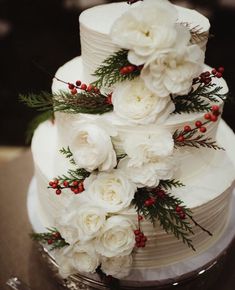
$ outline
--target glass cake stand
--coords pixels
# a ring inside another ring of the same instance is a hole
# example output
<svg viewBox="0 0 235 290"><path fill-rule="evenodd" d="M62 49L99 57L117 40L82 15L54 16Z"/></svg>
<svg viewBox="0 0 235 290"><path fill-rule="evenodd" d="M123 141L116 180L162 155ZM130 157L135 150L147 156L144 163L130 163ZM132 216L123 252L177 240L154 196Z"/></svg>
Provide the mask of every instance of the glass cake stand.
<svg viewBox="0 0 235 290"><path fill-rule="evenodd" d="M77 290L93 290L98 289L102 290L111 289L115 290L119 289L123 290L154 289L159 290L163 289L202 290L206 290L210 288L218 277L222 270L231 247L235 238L235 187L233 191L229 216L227 224L220 238L209 248L205 251L190 258L187 258L175 264L152 270L146 271L144 275L140 272L136 271L132 275L128 277L129 280L104 279L98 274L87 275L79 274L69 276L67 279L62 279L58 273L58 267L53 257L53 254L39 244L39 249L43 260L47 263L53 274L60 284L68 289ZM36 182L33 178L29 188L27 202L29 218L33 228L37 232L45 231L36 213L35 208L37 200L36 193ZM222 120L219 125L219 131L221 136L218 138L221 145L225 147L230 158L235 163L235 136L231 129Z"/></svg>

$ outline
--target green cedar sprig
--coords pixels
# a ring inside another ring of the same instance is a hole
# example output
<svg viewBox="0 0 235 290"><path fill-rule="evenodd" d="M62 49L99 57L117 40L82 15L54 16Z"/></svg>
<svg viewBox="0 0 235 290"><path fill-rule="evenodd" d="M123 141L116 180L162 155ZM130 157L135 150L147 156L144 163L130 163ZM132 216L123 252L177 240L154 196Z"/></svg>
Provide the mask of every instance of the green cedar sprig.
<svg viewBox="0 0 235 290"><path fill-rule="evenodd" d="M199 149L200 147L212 149L217 150L224 150L224 148L219 146L211 137L206 137L202 134L198 134L198 128L192 128L190 131L186 132L183 130L176 130L173 135L174 143L175 148L187 146L197 148ZM203 126L209 122L208 120L201 125Z"/></svg>
<svg viewBox="0 0 235 290"><path fill-rule="evenodd" d="M157 221L163 229L169 234L173 234L177 239L181 240L193 250L195 250L194 246L193 246L191 237L194 233L192 229L192 226L187 216L192 216L192 212L187 208L179 198L174 197L171 193L167 193L159 187L155 188L139 188L135 194L133 201L133 203L138 213L142 214L145 218L151 221L155 225ZM150 200L148 199L152 199L155 201L150 205L146 206L146 200ZM180 208L183 214L183 219L177 211L177 207Z"/></svg>
<svg viewBox="0 0 235 290"><path fill-rule="evenodd" d="M69 146L68 145L67 149L63 147L58 151L63 154L63 156L64 154L66 158L69 159L70 163L74 165L76 164L76 163L73 157L73 153L71 151Z"/></svg>
<svg viewBox="0 0 235 290"><path fill-rule="evenodd" d="M121 49L113 54L103 61L103 62L100 67L97 68L93 74L97 79L96 81L92 83L94 86L99 88L104 87L110 87L116 83L121 82L125 80L131 80L135 78L140 75L140 71L141 70L137 69L132 72L125 74L123 74L119 71L124 67L131 65L127 58L128 54L128 50Z"/></svg>
<svg viewBox="0 0 235 290"><path fill-rule="evenodd" d="M210 84L199 84L196 88L192 88L192 89L187 95L172 97L172 99L175 104L175 110L173 113L181 114L182 113L209 112L211 108L211 102L215 102L216 103L220 101L218 100L222 100L222 101L226 100L227 94L222 94L218 93L222 90L222 87L218 86L215 85L217 84L208 83Z"/></svg>
<svg viewBox="0 0 235 290"><path fill-rule="evenodd" d="M56 177L56 178L61 184L65 181L67 181L69 184L73 182L74 181L82 181L86 178L90 176L90 173L84 169L80 169L76 168L78 169L72 170L73 169L68 170L67 175L64 174L60 176Z"/></svg>
<svg viewBox="0 0 235 290"><path fill-rule="evenodd" d="M43 243L41 244L46 244L50 246L50 251L54 250L55 249L60 249L64 247L69 245L61 236L57 229L55 228L48 228L48 232L42 233L33 233L30 235L33 240L36 241Z"/></svg>

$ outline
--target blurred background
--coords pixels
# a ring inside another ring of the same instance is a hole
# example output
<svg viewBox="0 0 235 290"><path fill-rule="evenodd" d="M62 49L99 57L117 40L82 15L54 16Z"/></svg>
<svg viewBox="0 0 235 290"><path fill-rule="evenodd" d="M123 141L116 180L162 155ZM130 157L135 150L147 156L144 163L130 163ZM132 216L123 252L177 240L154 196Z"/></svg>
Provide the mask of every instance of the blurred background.
<svg viewBox="0 0 235 290"><path fill-rule="evenodd" d="M0 0L0 119L0 161L13 156L25 147L25 132L29 121L35 116L35 112L18 102L19 93L39 92L43 90L50 90L51 82L51 77L39 70L35 64L38 63L53 75L60 66L72 58L80 54L79 30L78 17L83 10L89 7L103 3L119 1L97 0ZM235 96L235 0L190 0L186 1L171 1L177 4L198 10L210 19L212 28L211 33L215 36L209 40L206 57L206 63L213 67L224 66L226 79L230 88L231 96ZM223 117L230 126L235 130L235 103L227 103Z"/></svg>

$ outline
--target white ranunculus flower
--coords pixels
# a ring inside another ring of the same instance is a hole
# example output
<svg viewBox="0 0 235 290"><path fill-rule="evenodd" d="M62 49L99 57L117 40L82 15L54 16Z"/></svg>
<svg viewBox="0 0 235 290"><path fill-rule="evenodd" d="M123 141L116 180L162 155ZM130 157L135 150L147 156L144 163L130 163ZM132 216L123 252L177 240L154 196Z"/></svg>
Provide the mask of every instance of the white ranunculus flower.
<svg viewBox="0 0 235 290"><path fill-rule="evenodd" d="M146 163L154 162L158 162L159 158L163 158L172 155L174 147L174 141L171 132L163 128L157 128L148 129L144 131L139 132L129 133L125 138L123 143L123 147L125 152L130 159L129 164L130 166L139 167Z"/></svg>
<svg viewBox="0 0 235 290"><path fill-rule="evenodd" d="M95 237L105 223L107 212L102 208L92 202L83 201L76 196L76 199L72 200L72 202L65 208L60 216L56 220L56 226L65 240L71 244L78 241L83 243L86 241L90 240Z"/></svg>
<svg viewBox="0 0 235 290"><path fill-rule="evenodd" d="M165 121L168 117L175 109L174 105L170 98L171 97L161 98L155 93L149 90L142 79L138 78L131 81L127 81L123 82L117 86L114 90L112 98L113 103L114 111L118 116L132 123L141 124L147 124L156 122L160 123Z"/></svg>
<svg viewBox="0 0 235 290"><path fill-rule="evenodd" d="M110 275L118 279L120 279L126 277L129 273L131 269L132 261L133 263L132 255L126 255L128 256L124 256L108 258L103 257L101 263L102 263L101 266L102 271L107 275Z"/></svg>
<svg viewBox="0 0 235 290"><path fill-rule="evenodd" d="M175 170L175 164L174 160L170 157L163 158L158 160L154 162L146 163L139 167L132 166L131 164L131 160L127 157L120 161L118 165L118 169L122 170L128 178L140 188L143 187L154 187L158 186L160 180L163 180L170 179L173 177Z"/></svg>
<svg viewBox="0 0 235 290"><path fill-rule="evenodd" d="M139 5L132 7L119 18L115 21L110 34L113 42L117 44L121 47L129 50L128 58L130 62L136 65L144 64L149 57L157 50L172 47L177 39L177 32L175 28L175 24L178 16L176 8L166 0L145 1Z"/></svg>
<svg viewBox="0 0 235 290"><path fill-rule="evenodd" d="M91 172L96 169L98 169L101 171L106 171L111 170L117 165L116 155L109 135L104 128L93 123L81 123L77 130L74 130L72 139L70 142L70 148L73 153L74 160L79 168L83 168Z"/></svg>
<svg viewBox="0 0 235 290"><path fill-rule="evenodd" d="M100 232L96 239L95 244L96 251L103 256L111 258L112 257L129 255L132 251L135 245L135 236L133 230L134 230L134 226L131 220L126 217L120 215L116 215L111 217L107 220L105 225Z"/></svg>
<svg viewBox="0 0 235 290"><path fill-rule="evenodd" d="M194 78L198 76L201 72L203 67L204 59L205 55L198 45L189 45L190 35L186 28L178 26L178 37L177 44L169 50L158 52L150 59L145 63L144 67L141 72L141 77L145 82L146 86L152 91L157 93L159 97L165 97L171 94L183 95L188 93L192 86L192 82Z"/></svg>
<svg viewBox="0 0 235 290"><path fill-rule="evenodd" d="M86 197L98 206L102 208L107 212L111 213L115 213L127 208L130 204L134 196L136 190L136 186L131 182L127 178L120 170L113 170L112 172L106 173L102 172L97 174L98 175L93 174L85 180L84 184L86 191L85 190Z"/></svg>
<svg viewBox="0 0 235 290"><path fill-rule="evenodd" d="M77 272L79 272L94 273L100 263L100 256L95 252L93 243L86 243L86 245L79 245L77 244L66 247L56 253L55 258L59 266L59 270L62 277L66 277Z"/></svg>

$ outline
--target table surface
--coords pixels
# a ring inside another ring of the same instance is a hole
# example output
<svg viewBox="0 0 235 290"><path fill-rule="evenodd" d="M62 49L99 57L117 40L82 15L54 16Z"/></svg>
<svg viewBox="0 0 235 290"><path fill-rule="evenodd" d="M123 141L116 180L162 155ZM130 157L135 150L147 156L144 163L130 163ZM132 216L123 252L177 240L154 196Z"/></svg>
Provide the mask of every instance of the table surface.
<svg viewBox="0 0 235 290"><path fill-rule="evenodd" d="M0 230L1 234L0 243L0 290L6 290L10 288L4 284L11 276L16 276L21 279L34 290L58 290L59 286L51 276L49 271L45 265L41 261L40 256L34 243L30 240L29 233L32 231L27 214L26 205L27 192L29 183L33 175L33 166L31 152L27 151L20 156L4 166L0 167L0 195L1 199L0 206ZM211 290L235 290L235 244L228 254L228 258L223 270L217 281Z"/></svg>

